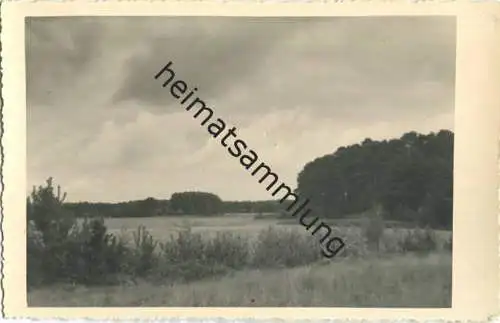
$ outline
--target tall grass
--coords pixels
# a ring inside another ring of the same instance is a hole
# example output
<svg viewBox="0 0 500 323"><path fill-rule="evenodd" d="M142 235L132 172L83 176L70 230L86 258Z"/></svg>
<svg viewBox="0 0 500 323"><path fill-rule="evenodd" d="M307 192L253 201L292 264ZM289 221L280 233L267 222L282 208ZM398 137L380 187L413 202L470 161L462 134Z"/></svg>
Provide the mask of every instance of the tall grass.
<svg viewBox="0 0 500 323"><path fill-rule="evenodd" d="M178 306L243 306L247 307L262 306L270 306L307 307L311 306L330 307L449 307L451 303L451 255L444 253L433 253L426 256L405 255L389 259L380 258L372 259L352 259L325 265L316 264L288 269L263 269L239 271L221 278L185 283L163 284L156 282L143 282L133 286L122 285L118 286L95 287L77 286L72 288L52 286L36 290L28 294L28 305L33 306Z"/></svg>

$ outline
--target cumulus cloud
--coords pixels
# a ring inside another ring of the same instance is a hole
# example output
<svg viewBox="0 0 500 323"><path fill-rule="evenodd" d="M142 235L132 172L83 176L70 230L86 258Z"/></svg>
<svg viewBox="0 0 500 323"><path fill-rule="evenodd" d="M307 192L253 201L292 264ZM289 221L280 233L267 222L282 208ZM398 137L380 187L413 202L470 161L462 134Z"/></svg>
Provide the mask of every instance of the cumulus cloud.
<svg viewBox="0 0 500 323"><path fill-rule="evenodd" d="M212 139L191 113L185 111L153 75L170 60L178 77L199 88L198 95L209 104L228 125L238 127L237 132L282 179L294 186L298 171L310 160L368 137L375 139L400 136L404 132L413 130L425 132L453 127L455 60L455 21L447 17L264 18L206 17L37 17L26 20L28 130L28 184L38 184L51 175L65 187L73 200L125 200L152 196L167 199L175 190L202 189L212 191L227 199L268 199L269 195L216 140Z"/></svg>

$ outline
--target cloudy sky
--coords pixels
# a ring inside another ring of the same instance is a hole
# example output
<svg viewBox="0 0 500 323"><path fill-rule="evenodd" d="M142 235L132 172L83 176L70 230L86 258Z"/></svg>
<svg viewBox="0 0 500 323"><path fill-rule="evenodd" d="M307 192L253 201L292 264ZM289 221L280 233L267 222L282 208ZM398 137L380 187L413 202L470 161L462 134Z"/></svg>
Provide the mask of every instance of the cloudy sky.
<svg viewBox="0 0 500 323"><path fill-rule="evenodd" d="M50 176L67 191L69 201L121 201L148 197L167 198L175 191L200 190L214 192L225 200L270 199L270 194L228 152L201 127L153 77L170 59L178 76L200 90L196 93L229 125L237 127L237 134L289 185L295 187L297 174L307 162L336 150L339 146L353 144L367 137L378 139L398 137L408 131L426 132L453 128L455 60L455 23L453 18L426 17L308 18L124 17L32 18L26 22L28 146L28 186L41 184Z"/></svg>

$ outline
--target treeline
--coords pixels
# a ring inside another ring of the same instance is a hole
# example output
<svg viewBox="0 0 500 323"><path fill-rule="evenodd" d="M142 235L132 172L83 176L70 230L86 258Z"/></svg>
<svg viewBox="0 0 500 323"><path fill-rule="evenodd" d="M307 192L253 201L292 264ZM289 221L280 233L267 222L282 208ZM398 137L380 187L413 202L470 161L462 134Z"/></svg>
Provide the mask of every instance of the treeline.
<svg viewBox="0 0 500 323"><path fill-rule="evenodd" d="M366 139L361 143L337 149L334 153L318 158L307 164L299 174L297 193L301 196L310 198L312 210L317 214L327 218L341 218L359 214L371 210L374 205L382 205L385 219L404 222L419 226L428 226L438 228L450 228L452 223L453 185L453 142L454 136L451 131L443 130L439 132L426 135L410 132L397 139L378 141ZM131 217L146 217L176 215L212 215L238 213L282 213L286 206L276 201L223 201L215 194L203 192L181 192L172 194L170 200L149 199L119 203L66 203L65 207L70 209L78 216Z"/></svg>
<svg viewBox="0 0 500 323"><path fill-rule="evenodd" d="M80 202L72 203L68 202L64 203L64 208L72 212L77 217L95 217L99 216L106 217L150 217L159 215L163 209L168 210L169 208L169 200L158 200L150 197L143 200L114 203L102 203Z"/></svg>
<svg viewBox="0 0 500 323"><path fill-rule="evenodd" d="M270 200L268 201L230 201L224 202L224 206L225 212L230 213L278 213L283 210L283 206L277 201Z"/></svg>
<svg viewBox="0 0 500 323"><path fill-rule="evenodd" d="M298 194L310 197L312 208L325 217L344 217L349 214L358 214L368 210L378 204L383 206L386 219L410 222L423 226L450 228L452 224L453 184L453 148L454 136L451 131L444 130L426 135L413 132L406 133L399 139L376 141L365 139L362 143L340 148L332 154L321 157L307 164L298 176Z"/></svg>
<svg viewBox="0 0 500 323"><path fill-rule="evenodd" d="M93 217L97 216L110 217L149 217L175 215L215 215L237 213L251 213L255 214L270 213L279 213L284 207L277 201L223 201L215 194L204 192L180 192L172 194L170 200L155 199L150 197L143 200L114 203L92 203L88 202L64 203L65 208L69 210L78 217Z"/></svg>

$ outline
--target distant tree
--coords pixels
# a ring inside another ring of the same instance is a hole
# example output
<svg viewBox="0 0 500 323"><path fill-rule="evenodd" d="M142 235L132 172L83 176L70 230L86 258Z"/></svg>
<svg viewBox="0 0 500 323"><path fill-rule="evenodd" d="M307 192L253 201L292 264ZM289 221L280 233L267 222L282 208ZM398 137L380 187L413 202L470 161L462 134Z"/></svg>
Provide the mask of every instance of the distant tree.
<svg viewBox="0 0 500 323"><path fill-rule="evenodd" d="M149 197L144 200L143 200L136 202L138 211L145 217L152 217L157 215L158 208L159 204L157 200L151 197Z"/></svg>
<svg viewBox="0 0 500 323"><path fill-rule="evenodd" d="M185 214L190 214L213 215L222 213L223 209L223 203L221 199L216 195L211 193L201 192L181 192L172 194L170 202L172 209L178 212Z"/></svg>

